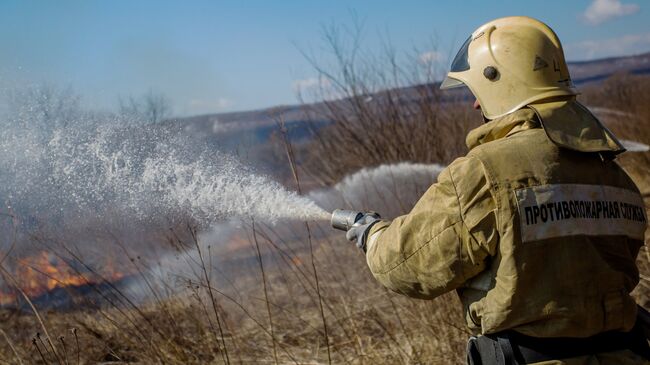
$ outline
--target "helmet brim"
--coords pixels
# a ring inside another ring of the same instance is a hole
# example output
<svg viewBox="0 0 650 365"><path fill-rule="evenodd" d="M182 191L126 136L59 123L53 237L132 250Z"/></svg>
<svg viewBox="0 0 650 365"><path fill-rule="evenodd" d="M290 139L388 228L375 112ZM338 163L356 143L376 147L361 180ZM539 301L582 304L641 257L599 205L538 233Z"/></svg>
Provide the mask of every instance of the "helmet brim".
<svg viewBox="0 0 650 365"><path fill-rule="evenodd" d="M468 86L463 82L457 79L447 76L443 81L440 86L440 90L449 89L463 87L464 87Z"/></svg>

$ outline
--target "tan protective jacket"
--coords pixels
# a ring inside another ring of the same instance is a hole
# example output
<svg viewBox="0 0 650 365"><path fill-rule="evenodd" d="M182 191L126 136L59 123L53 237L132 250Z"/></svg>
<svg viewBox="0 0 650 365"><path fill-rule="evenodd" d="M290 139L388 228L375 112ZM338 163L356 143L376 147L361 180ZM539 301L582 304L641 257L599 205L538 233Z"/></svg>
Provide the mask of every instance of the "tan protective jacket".
<svg viewBox="0 0 650 365"><path fill-rule="evenodd" d="M474 331L485 334L510 329L535 337L584 337L610 330L630 330L635 323L636 304L629 294L638 283L639 276L635 261L643 240L647 220L638 188L616 162L601 158L601 154L579 152L559 147L549 139L533 109L525 108L488 123L470 132L466 141L471 151L448 166L410 212L389 222L378 223L370 230L366 260L375 278L394 291L417 298L433 298L456 288L465 308L467 323Z"/></svg>

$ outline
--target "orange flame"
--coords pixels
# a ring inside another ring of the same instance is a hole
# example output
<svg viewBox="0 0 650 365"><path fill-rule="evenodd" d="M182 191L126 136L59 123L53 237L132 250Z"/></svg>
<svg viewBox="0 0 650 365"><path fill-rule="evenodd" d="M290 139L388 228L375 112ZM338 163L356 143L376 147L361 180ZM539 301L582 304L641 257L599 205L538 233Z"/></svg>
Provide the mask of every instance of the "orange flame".
<svg viewBox="0 0 650 365"><path fill-rule="evenodd" d="M13 273L13 277L20 289L24 291L27 296L31 298L37 297L56 288L74 287L101 282L103 278L110 281L116 281L123 278L125 274L115 269L111 259L107 260L101 273L102 277L91 272L81 272L81 270L76 270L58 257L45 251L40 251L35 254L26 258L18 260L19 264ZM19 295L18 291L11 288L0 289L0 305L5 305L14 303Z"/></svg>

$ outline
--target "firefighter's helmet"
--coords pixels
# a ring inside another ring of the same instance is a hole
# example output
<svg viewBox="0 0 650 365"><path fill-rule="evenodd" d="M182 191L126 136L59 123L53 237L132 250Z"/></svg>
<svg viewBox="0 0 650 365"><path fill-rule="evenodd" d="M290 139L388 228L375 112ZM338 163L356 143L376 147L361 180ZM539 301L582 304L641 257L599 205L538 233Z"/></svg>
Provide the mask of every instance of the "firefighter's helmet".
<svg viewBox="0 0 650 365"><path fill-rule="evenodd" d="M466 41L452 62L451 69L441 86L442 89L465 85L470 89L481 105L482 112L487 119L495 119L533 103L548 99L566 96L570 98L577 94L570 77L560 40L549 26L533 18L521 16L514 16L497 19L487 23L477 29Z"/></svg>

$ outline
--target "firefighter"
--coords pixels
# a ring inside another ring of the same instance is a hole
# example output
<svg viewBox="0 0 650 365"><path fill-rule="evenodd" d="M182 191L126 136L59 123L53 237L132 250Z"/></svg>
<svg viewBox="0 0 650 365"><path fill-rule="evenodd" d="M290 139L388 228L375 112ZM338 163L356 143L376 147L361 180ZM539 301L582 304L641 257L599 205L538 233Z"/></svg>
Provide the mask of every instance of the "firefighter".
<svg viewBox="0 0 650 365"><path fill-rule="evenodd" d="M408 214L386 222L368 213L346 235L366 252L367 263L374 277L387 288L410 297L431 299L455 289L463 303L466 323L476 334L468 343L469 364L649 364L650 348L637 323L637 306L630 294L640 279L635 261L644 240L647 218L641 194L631 179L614 160L624 149L615 136L578 101L559 39L549 26L533 18L516 16L497 19L478 28L461 47L441 88L467 86L476 98L475 106L481 109L485 123L467 134L468 154L449 165Z"/></svg>

